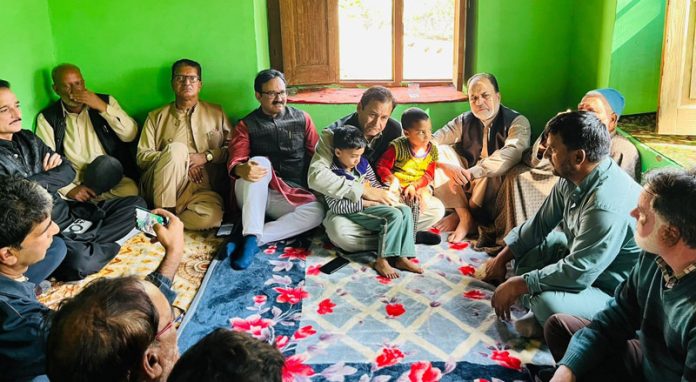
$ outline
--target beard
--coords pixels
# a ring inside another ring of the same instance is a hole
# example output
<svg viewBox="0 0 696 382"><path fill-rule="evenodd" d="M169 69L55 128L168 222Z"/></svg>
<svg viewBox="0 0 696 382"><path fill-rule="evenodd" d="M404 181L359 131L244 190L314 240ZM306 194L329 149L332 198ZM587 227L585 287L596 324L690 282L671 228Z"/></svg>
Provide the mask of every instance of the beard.
<svg viewBox="0 0 696 382"><path fill-rule="evenodd" d="M634 238L638 246L645 251L654 254L659 255L664 245L660 236L660 231L662 227L666 225L666 223L659 215L655 214L655 223L650 233L645 236L641 236L636 229L636 232Z"/></svg>

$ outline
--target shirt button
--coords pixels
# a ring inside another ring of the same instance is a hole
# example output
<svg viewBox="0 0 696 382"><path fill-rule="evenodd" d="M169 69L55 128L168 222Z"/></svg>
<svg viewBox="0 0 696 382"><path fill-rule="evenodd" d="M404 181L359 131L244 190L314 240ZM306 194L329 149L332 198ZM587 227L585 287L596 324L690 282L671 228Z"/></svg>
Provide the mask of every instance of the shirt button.
<svg viewBox="0 0 696 382"><path fill-rule="evenodd" d="M173 141L172 137L171 139L170 137L167 141L170 143L174 142Z"/></svg>
<svg viewBox="0 0 696 382"><path fill-rule="evenodd" d="M14 158L18 158L18 154L14 154Z"/></svg>

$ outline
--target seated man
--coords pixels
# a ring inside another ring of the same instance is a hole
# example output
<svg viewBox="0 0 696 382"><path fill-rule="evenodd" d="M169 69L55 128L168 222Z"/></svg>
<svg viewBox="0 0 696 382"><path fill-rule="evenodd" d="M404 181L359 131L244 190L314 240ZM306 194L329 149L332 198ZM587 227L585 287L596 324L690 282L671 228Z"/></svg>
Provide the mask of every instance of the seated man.
<svg viewBox="0 0 696 382"><path fill-rule="evenodd" d="M515 275L497 287L492 298L492 304L498 317L510 320L510 308L520 296L524 305L532 311L515 324L521 335L531 337L541 335L541 325L554 313L563 312L589 318L602 309L619 283L625 279L636 261L639 250L634 241L635 224L629 216L640 191L640 186L609 157L610 136L605 126L592 112L563 112L548 122L546 130L548 137L546 155L553 167L554 173L561 178L534 217L512 230L505 240L507 245L499 254L484 265L484 281L499 282L505 278L508 262L514 259ZM562 222L562 231L554 229Z"/></svg>
<svg viewBox="0 0 696 382"><path fill-rule="evenodd" d="M467 89L471 111L462 114L451 121L433 135L433 141L440 145L440 159L435 181L435 196L442 200L446 208L452 208L456 211L434 226L443 231L452 231L447 240L451 242L458 242L476 231L477 225L489 225L493 222L496 197L504 174L520 161L523 151L529 146L530 136L530 125L528 119L517 112L502 105L497 80L492 74L480 73L471 77L467 82Z"/></svg>
<svg viewBox="0 0 696 382"><path fill-rule="evenodd" d="M0 110L7 110L3 115L3 122L0 132L0 175L17 175L37 182L49 191L53 197L52 217L62 232L61 236L67 247L67 256L58 269L54 272L54 276L63 280L77 280L98 271L118 253L120 246L117 242L128 234L135 227L134 210L137 206L145 207L145 202L138 196L121 197L95 203L88 203L65 200L59 196L58 190L75 180L75 172L70 163L52 150L30 131L22 129L19 102L6 81L0 81ZM84 232L72 230L78 226L85 228ZM88 226L83 221L87 221L92 224Z"/></svg>
<svg viewBox="0 0 696 382"><path fill-rule="evenodd" d="M268 69L258 73L254 81L255 95L261 106L245 116L235 128L229 146L228 174L234 179L234 188L237 204L242 210L244 246L231 261L233 269L247 269L261 245L291 237L314 228L320 224L323 218L323 207L307 188L307 169L318 139L314 123L306 112L287 106L285 75L276 70ZM265 216L276 219L264 224Z"/></svg>
<svg viewBox="0 0 696 382"><path fill-rule="evenodd" d="M282 372L285 360L280 351L274 346L253 337L247 333L234 331L224 328L218 328L211 332L185 352L176 364L169 377L167 382L186 382L198 380L209 382L226 382L230 381L259 382L282 382Z"/></svg>
<svg viewBox="0 0 696 382"><path fill-rule="evenodd" d="M494 230L483 230L476 247L492 254L499 252L505 246L503 239L511 229L533 216L551 191L558 179L553 173L553 168L547 159L543 158L545 147L543 133L523 155L523 163L516 166L506 175L497 198L497 213ZM603 88L587 92L578 105L578 110L593 112L607 127L611 136L610 157L635 180L640 180L641 167L639 155L635 145L631 144L626 138L616 132L617 123L624 107L624 98L617 90L609 88Z"/></svg>
<svg viewBox="0 0 696 382"><path fill-rule="evenodd" d="M175 94L175 101L149 113L143 128L137 151L137 164L144 172L141 179L141 191L146 200L157 208L164 208L176 213L184 223L185 227L192 230L203 230L220 226L223 214L223 199L214 187L220 183L223 169L221 165L227 161L226 139L230 130L228 118L220 106L199 100L199 94L202 87L202 73L200 63L187 59L182 59L175 62L172 66L171 86Z"/></svg>
<svg viewBox="0 0 696 382"><path fill-rule="evenodd" d="M545 327L545 337L551 351L559 366L552 381L573 381L577 379L592 381L644 380L649 381L696 381L696 307L693 296L696 285L696 199L696 170L662 170L649 174L636 207L630 214L637 220L636 241L643 251L625 282L621 284L607 306L589 321L585 319L562 314L551 316Z"/></svg>
<svg viewBox="0 0 696 382"><path fill-rule="evenodd" d="M399 122L389 117L397 103L390 91L383 87L375 86L365 91L357 105L358 111L342 118L323 130L309 168L308 180L310 188L323 195L338 199L347 199L356 203L362 199L390 205L399 203L398 196L388 190L364 186L362 182L339 176L331 170L334 155L333 132L339 126L350 125L360 128L368 141L363 156L373 168L395 138L402 137L402 129ZM363 228L346 217L328 211L324 220L324 225L329 239L338 247L347 252L361 252L376 251L378 243L378 235ZM416 243L429 243L432 238L426 230L443 217L445 208L438 199L434 197L428 200L420 211L419 220L416 224Z"/></svg>
<svg viewBox="0 0 696 382"><path fill-rule="evenodd" d="M44 374L46 369L46 338L51 311L36 299L36 286L24 276L31 265L41 261L59 229L55 222L51 220L52 196L37 183L17 177L0 176L0 219L0 368L3 372L2 379L16 381L29 380L36 376ZM180 261L183 249L183 238L182 225L175 216L168 215L167 211L156 211L170 218L170 224L166 227L156 226L158 238L165 247L166 254L160 268L147 277L172 295L169 286ZM79 338L75 333L83 330L81 326L69 335ZM76 354L73 350L65 352L66 346L61 349L65 353Z"/></svg>
<svg viewBox="0 0 696 382"><path fill-rule="evenodd" d="M136 138L138 131L137 123L122 110L114 97L104 94L96 94L85 88L85 83L78 66L63 63L52 70L53 89L61 98L38 114L36 133L49 147L67 158L73 166L77 173L72 183L58 191L65 197L82 202L109 199L118 197L138 195L138 188L133 178L137 176L137 169L127 144Z"/></svg>

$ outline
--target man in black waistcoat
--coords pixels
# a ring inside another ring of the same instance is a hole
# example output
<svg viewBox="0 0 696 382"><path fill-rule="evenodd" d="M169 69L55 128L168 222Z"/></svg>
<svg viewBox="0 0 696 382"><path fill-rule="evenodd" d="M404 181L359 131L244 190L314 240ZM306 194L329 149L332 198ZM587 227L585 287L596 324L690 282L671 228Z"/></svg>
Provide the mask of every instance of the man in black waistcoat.
<svg viewBox="0 0 696 382"><path fill-rule="evenodd" d="M120 251L120 245L116 242L129 233L135 226L135 207L146 207L145 201L141 197L133 196L116 198L96 203L65 200L58 194L58 190L70 184L75 178L75 171L67 159L55 152L30 131L22 129L19 102L6 81L0 81L0 112L2 116L11 115L8 123L0 122L0 175L19 176L37 182L51 193L53 198L52 219L58 226L61 232L58 236L63 239L67 248L67 257L52 275L62 280L78 280L98 271ZM90 222L89 227L84 221Z"/></svg>
<svg viewBox="0 0 696 382"><path fill-rule="evenodd" d="M70 64L62 64L52 69L53 89L59 95L60 99L44 109L38 116L36 133L49 147L67 158L73 166L77 174L74 180L58 192L69 199L85 202L93 199L100 200L112 199L118 197L138 195L138 187L134 180L138 176L135 164L135 156L127 145L137 137L138 127L135 121L125 113L113 96L93 92L87 89L80 70L77 66Z"/></svg>
<svg viewBox="0 0 696 382"><path fill-rule="evenodd" d="M448 238L451 243L463 240L469 234L475 232L478 224L487 225L493 223L495 199L504 175L508 170L520 161L522 153L530 144L530 125L528 119L517 112L502 105L498 84L494 75L486 73L479 73L471 77L467 82L468 97L471 109L455 118L433 135L433 141L440 145L440 160L435 181L435 196L442 200L446 208L452 208L456 211L434 226L443 231L452 231Z"/></svg>
<svg viewBox="0 0 696 382"><path fill-rule="evenodd" d="M307 188L307 172L318 138L314 123L306 112L287 106L286 82L283 73L269 68L258 73L254 82L255 95L261 106L250 113L239 122L234 131L229 146L228 172L234 181L234 192L237 205L241 208L244 240L243 246L232 259L231 266L236 269L247 269L261 245L294 236L312 229L321 224L324 213L322 205ZM264 223L266 215L275 220Z"/></svg>

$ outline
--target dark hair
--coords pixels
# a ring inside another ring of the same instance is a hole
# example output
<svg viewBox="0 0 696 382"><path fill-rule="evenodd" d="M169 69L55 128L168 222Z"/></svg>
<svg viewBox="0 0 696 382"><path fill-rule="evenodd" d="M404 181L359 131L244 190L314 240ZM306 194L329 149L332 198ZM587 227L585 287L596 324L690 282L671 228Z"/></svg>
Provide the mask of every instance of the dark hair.
<svg viewBox="0 0 696 382"><path fill-rule="evenodd" d="M10 89L10 83L8 81L0 79L0 88L5 88Z"/></svg>
<svg viewBox="0 0 696 382"><path fill-rule="evenodd" d="M368 89L363 93L359 102L362 107L366 107L369 103L373 101L377 101L381 103L385 103L390 102L392 105L392 110L397 107L397 103L393 95L390 90L384 87L380 86L373 86Z"/></svg>
<svg viewBox="0 0 696 382"><path fill-rule="evenodd" d="M74 297L61 303L60 307L53 318L47 344L47 373L51 381L57 382L68 381L130 381L139 380L142 358L148 347L154 342L160 318L157 310L147 293L142 282L134 276L126 277L97 279Z"/></svg>
<svg viewBox="0 0 696 382"><path fill-rule="evenodd" d="M563 143L569 150L576 150L583 149L589 162L596 163L608 156L610 151L611 139L608 130L593 112L579 111L567 112L560 113L551 119L547 124L544 134L552 134L560 136Z"/></svg>
<svg viewBox="0 0 696 382"><path fill-rule="evenodd" d="M401 117L401 122L403 129L408 129L412 128L415 123L422 121L426 121L430 119L429 115L421 109L416 107L411 107L404 111Z"/></svg>
<svg viewBox="0 0 696 382"><path fill-rule="evenodd" d="M333 140L334 148L339 149L355 149L364 148L367 146L367 142L362 131L357 127L350 125L338 126L333 131Z"/></svg>
<svg viewBox="0 0 696 382"><path fill-rule="evenodd" d="M647 175L645 187L654 197L651 207L672 226L676 227L687 246L696 249L696 203L696 167L689 170L681 169L663 169L652 170Z"/></svg>
<svg viewBox="0 0 696 382"><path fill-rule="evenodd" d="M277 70L273 69L266 69L259 72L256 76L254 82L254 90L260 93L264 90L262 88L263 84L275 78L280 78L283 82L283 83L287 84L283 73Z"/></svg>
<svg viewBox="0 0 696 382"><path fill-rule="evenodd" d="M467 88L469 88L471 83L476 79L481 78L485 78L489 80L493 87L496 93L499 93L499 86L496 77L492 74L484 72L483 72L472 75L467 81Z"/></svg>
<svg viewBox="0 0 696 382"><path fill-rule="evenodd" d="M21 244L34 227L51 216L52 204L52 197L45 189L38 184L27 179L13 176L0 176L0 248L5 247L21 248Z"/></svg>
<svg viewBox="0 0 696 382"><path fill-rule="evenodd" d="M282 378L282 370L284 363L284 357L276 347L257 339L246 333L233 331L223 328L218 328L206 336L185 352L177 362L168 378L170 382L180 382L198 380L212 382L238 381L243 382L280 382Z"/></svg>
<svg viewBox="0 0 696 382"><path fill-rule="evenodd" d="M197 62L193 60L183 58L185 59L180 59L175 62L172 66L172 78L173 80L177 69L183 66L187 66L196 68L197 70L199 79L202 80L202 70L201 65Z"/></svg>
<svg viewBox="0 0 696 382"><path fill-rule="evenodd" d="M80 74L80 69L76 65L68 63L63 63L53 68L51 72L51 77L54 84L57 84L57 78L59 74L60 73L68 69L71 69L76 71Z"/></svg>

